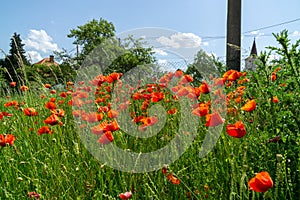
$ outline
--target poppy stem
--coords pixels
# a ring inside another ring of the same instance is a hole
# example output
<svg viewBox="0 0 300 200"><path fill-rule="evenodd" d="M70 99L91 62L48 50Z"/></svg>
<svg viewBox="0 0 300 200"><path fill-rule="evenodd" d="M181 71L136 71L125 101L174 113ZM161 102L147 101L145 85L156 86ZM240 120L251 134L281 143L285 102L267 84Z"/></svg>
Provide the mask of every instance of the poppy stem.
<svg viewBox="0 0 300 200"><path fill-rule="evenodd" d="M281 163L283 159L283 156L281 154L277 154L276 156L277 160L277 166L276 173L275 186L276 184L275 189L275 196L274 194L275 199L278 199L278 191L281 179L282 179L282 168Z"/></svg>

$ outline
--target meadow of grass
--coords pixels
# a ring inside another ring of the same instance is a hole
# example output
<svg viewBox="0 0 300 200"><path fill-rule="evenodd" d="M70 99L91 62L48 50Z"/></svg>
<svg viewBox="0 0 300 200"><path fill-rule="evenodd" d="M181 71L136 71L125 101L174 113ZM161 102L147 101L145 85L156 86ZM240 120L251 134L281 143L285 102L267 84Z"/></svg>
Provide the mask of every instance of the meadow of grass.
<svg viewBox="0 0 300 200"><path fill-rule="evenodd" d="M300 56L298 44L290 45L285 32L275 36L281 47L270 49L282 57L277 60L267 62L268 53L263 53L257 70L253 72L239 72L231 70L214 79L208 80L200 85L193 85L192 78L179 70L174 73L168 73L149 84L134 87L122 86L122 76L118 73L96 76L89 82L66 82L64 89L55 89L50 85L40 84L40 87L33 87L25 79L24 86L11 84L10 89L0 100L0 142L1 157L0 162L0 199L127 199L125 192L132 192L131 199L286 199L300 199L300 171L299 96L299 78ZM193 143L178 160L157 170L143 173L125 172L114 169L99 161L88 151L82 140L82 135L93 142L94 148L112 144L116 145L123 149L129 149L134 152L151 152L167 145L175 136L176 130L180 127L187 111L199 120L198 127L190 127L191 130L196 129L197 133ZM117 124L115 118L125 110L129 110L132 121L142 133L160 123L158 119L148 109L155 105L164 106L166 113L165 122L161 130L152 137L143 139L127 135ZM213 149L203 159L198 155L208 128L223 125L222 133ZM117 94L132 92L130 100L112 97L112 90L119 90ZM212 110L211 106L219 101L224 101L226 105L225 110ZM183 107L178 103L182 97L195 102L191 107ZM254 179L255 174L267 171L270 177L266 176ZM169 89L165 86L173 79L177 79L176 85ZM222 112L227 114L225 120L217 114ZM211 88L218 85L224 87L224 90ZM113 107L112 103L117 103L118 107ZM90 106L96 110L89 110Z"/></svg>

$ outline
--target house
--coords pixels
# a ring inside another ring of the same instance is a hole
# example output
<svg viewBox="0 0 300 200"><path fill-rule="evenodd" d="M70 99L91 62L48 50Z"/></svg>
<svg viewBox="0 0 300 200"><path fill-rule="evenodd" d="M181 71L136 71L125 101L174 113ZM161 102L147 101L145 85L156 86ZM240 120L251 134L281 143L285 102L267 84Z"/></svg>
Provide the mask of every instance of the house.
<svg viewBox="0 0 300 200"><path fill-rule="evenodd" d="M245 60L245 69L243 70L250 70L254 71L257 67L257 63L258 61L257 56L258 58L256 45L255 38L253 42L253 43L249 57L248 56Z"/></svg>
<svg viewBox="0 0 300 200"><path fill-rule="evenodd" d="M54 57L55 56L51 55L47 58L45 58L35 63L36 64L41 65L52 66L52 65L56 66L60 65L56 62L55 63Z"/></svg>

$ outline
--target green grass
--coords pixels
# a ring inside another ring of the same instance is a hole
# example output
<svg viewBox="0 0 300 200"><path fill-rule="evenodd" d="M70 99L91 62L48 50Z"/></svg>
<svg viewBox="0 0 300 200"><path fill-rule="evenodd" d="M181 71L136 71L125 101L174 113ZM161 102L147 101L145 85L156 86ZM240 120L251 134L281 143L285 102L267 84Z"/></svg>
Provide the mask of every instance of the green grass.
<svg viewBox="0 0 300 200"><path fill-rule="evenodd" d="M112 144L136 152L151 152L167 145L175 136L180 126L186 126L191 131L196 128L197 134L192 144L179 159L169 164L167 170L180 180L180 185L172 184L163 173L161 169L144 173L124 172L116 170L97 160L87 149L82 142L80 134L92 134L89 129L101 122L87 123L86 128L78 128L77 123L86 123L81 120L72 118L72 110L77 109L88 110L89 106L80 108L68 105L71 95L64 99L58 95L61 91L51 95L49 91L41 86L36 90L31 89L20 94L14 92L17 88L12 88L9 92L10 98L0 97L0 112L5 111L14 115L0 120L0 134L14 134L16 138L15 143L11 146L0 147L0 199L28 199L28 193L34 191L40 194L42 199L119 199L119 194L128 191L132 191L132 199L249 199L279 199L300 199L300 181L299 172L300 168L299 103L299 77L293 76L295 69L299 69L297 62L287 62L285 58L292 60L298 58L295 54L283 58L277 64L261 64L256 72L249 72L224 90L227 95L235 91L238 86L246 86L240 103L231 98L227 107L237 108L236 115L227 114L222 133L213 149L203 158L199 158L199 152L207 131L205 117L198 117L199 127L188 127L190 124L181 124L189 108L180 105L178 101L173 99L170 90L162 89L165 95L164 99L157 103L150 103L149 107L159 104L167 110L176 106L178 112L173 115L166 115L166 122L158 134L150 138L143 139L130 136L121 130L113 132L114 140ZM44 120L50 115L50 111L44 107L50 98L56 98L56 103L58 108L65 110L65 116L61 118L63 124L51 126L53 134L37 135L38 129L45 125ZM249 190L248 181L261 171L268 171L275 185L263 194ZM226 126L239 120L244 122L247 133L243 138L233 138L226 133ZM140 107L145 100L131 100L130 110L134 116L147 115ZM249 99L255 99L257 103L256 109L250 113L240 109ZM38 115L29 117L24 115L22 108L33 107L38 111ZM4 107L4 104L15 99L20 105L18 109L11 107ZM279 65L282 69L277 72L277 80L271 81L271 74ZM210 95L201 94L197 102L210 100ZM274 103L269 99L275 96L279 98L279 103ZM106 102L97 104L98 107L106 105L111 98L107 98ZM251 82L237 83L247 77ZM279 141L271 140L275 136L281 137ZM105 112L103 121L110 120ZM105 86L112 85L105 83L101 89L105 91ZM41 99L39 94L44 94L47 98ZM65 101L61 104L57 104L61 100ZM97 140L92 144L97 145Z"/></svg>

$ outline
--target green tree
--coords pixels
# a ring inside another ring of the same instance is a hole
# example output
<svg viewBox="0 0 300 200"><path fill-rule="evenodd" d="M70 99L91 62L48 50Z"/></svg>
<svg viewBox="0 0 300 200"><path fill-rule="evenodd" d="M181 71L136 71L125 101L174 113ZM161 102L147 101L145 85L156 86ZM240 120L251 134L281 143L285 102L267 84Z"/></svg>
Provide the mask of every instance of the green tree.
<svg viewBox="0 0 300 200"><path fill-rule="evenodd" d="M110 73L114 71L117 72L125 73L131 69L136 67L139 66L143 68L145 72L149 72L149 70L152 71L148 68L152 65L148 65L154 63L156 59L155 59L153 50L149 47L143 47L146 43L142 41L141 37L138 39L134 39L132 35L129 35L128 37L124 39L124 45L121 47L125 50L123 50L123 54L117 57L109 66L106 70L105 73Z"/></svg>
<svg viewBox="0 0 300 200"><path fill-rule="evenodd" d="M195 85L199 85L202 81L203 78L208 79L209 74L210 75L214 75L212 76L217 77L225 71L225 66L213 56L209 56L204 50L200 49L195 56L194 61L193 63L189 65L186 71L186 73L192 76L194 80L193 83Z"/></svg>
<svg viewBox="0 0 300 200"><path fill-rule="evenodd" d="M16 81L21 80L23 79L23 75L20 69L25 66L30 64L25 55L27 53L24 49L24 45L20 37L20 34L14 33L11 39L10 46L9 54L1 64L2 64L2 66L6 68L8 73L5 74L6 80L11 81Z"/></svg>
<svg viewBox="0 0 300 200"><path fill-rule="evenodd" d="M73 44L82 46L82 51L78 56L80 60L82 60L93 50L104 41L104 40L112 37L115 36L115 28L113 24L113 23L107 21L101 18L100 19L99 21L98 21L94 19L83 25L79 26L75 29L70 30L70 34L66 35L70 38L75 38L75 40Z"/></svg>

